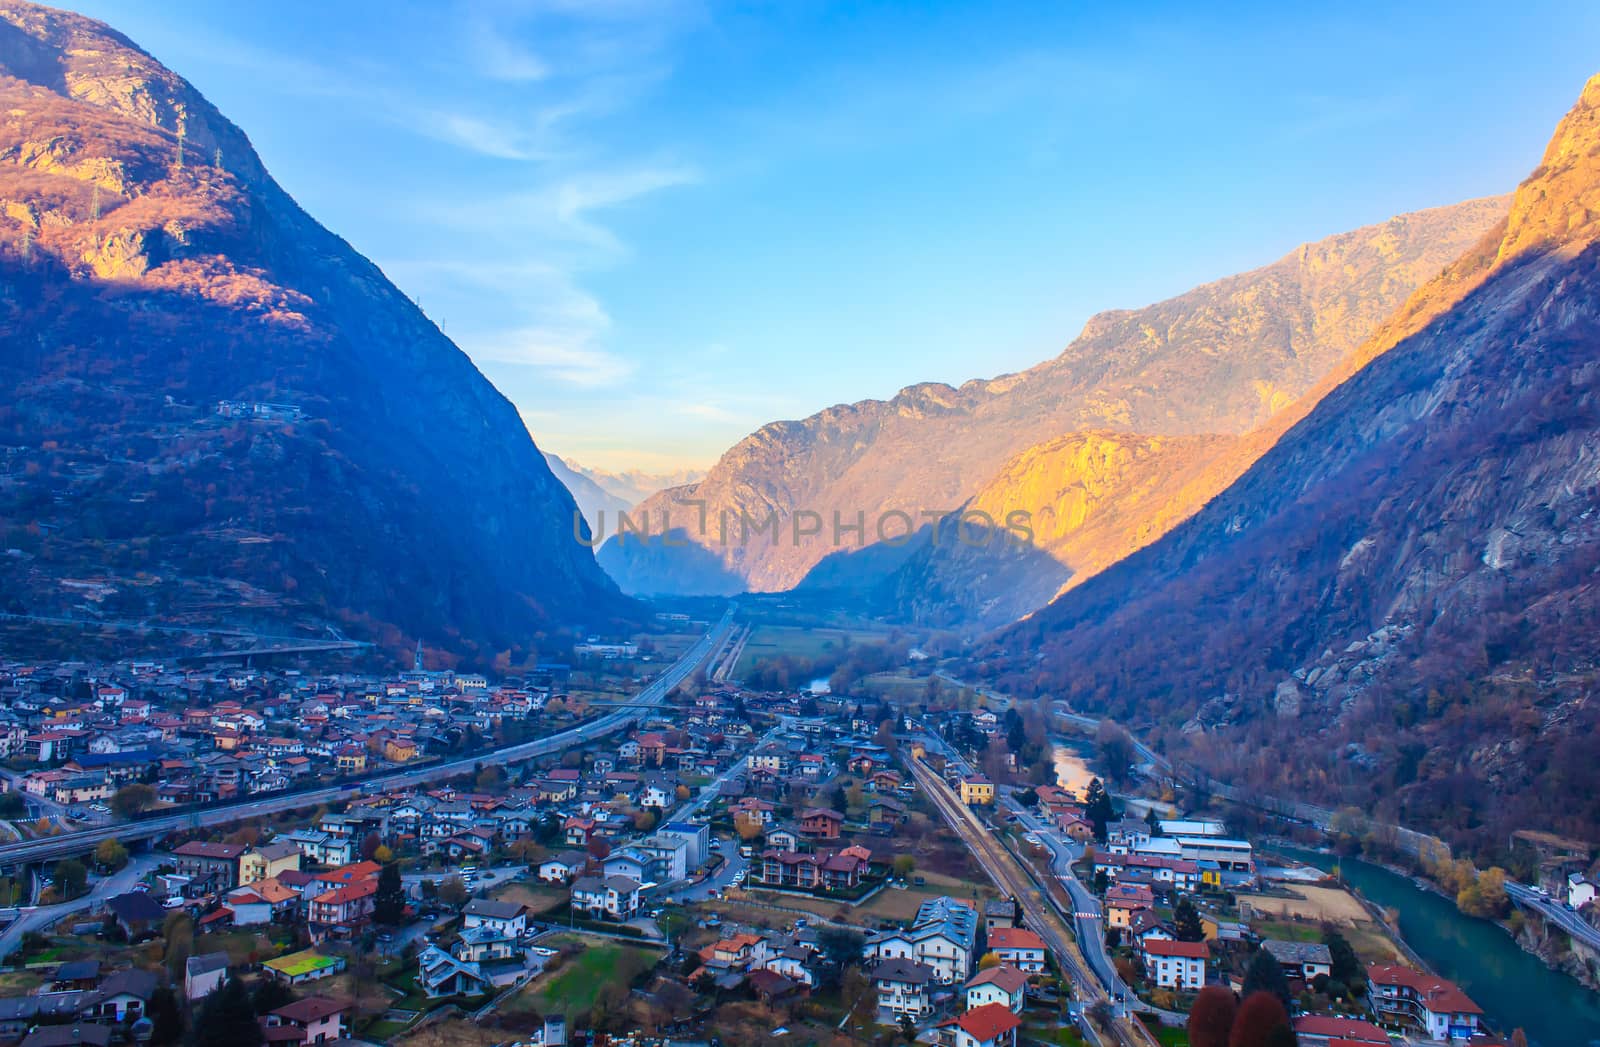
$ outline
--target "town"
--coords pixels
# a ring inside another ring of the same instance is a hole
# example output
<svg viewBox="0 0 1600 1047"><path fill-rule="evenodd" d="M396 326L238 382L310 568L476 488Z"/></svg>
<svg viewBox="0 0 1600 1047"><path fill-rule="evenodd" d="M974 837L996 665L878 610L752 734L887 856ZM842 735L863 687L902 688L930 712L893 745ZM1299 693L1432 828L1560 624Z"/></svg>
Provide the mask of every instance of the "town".
<svg viewBox="0 0 1600 1047"><path fill-rule="evenodd" d="M1314 865L1266 853L1215 813L1180 809L1172 780L1147 767L1112 766L1104 783L1077 754L1096 746L1005 701L939 680L913 651L898 698L865 684L860 698L821 687L754 689L753 636L777 634L729 615L715 623L676 616L658 634L581 644L583 667L548 663L515 680L414 668L393 675L232 666L3 664L0 880L0 1038L29 1047L177 1042L185 1029L274 1044L350 1041L461 1044L620 1042L922 1042L952 1045L1226 1043L1230 1026L1290 1024L1300 1044L1493 1043L1478 1003L1419 964L1381 918ZM1576 908L1593 900L1592 880L1571 873Z"/></svg>

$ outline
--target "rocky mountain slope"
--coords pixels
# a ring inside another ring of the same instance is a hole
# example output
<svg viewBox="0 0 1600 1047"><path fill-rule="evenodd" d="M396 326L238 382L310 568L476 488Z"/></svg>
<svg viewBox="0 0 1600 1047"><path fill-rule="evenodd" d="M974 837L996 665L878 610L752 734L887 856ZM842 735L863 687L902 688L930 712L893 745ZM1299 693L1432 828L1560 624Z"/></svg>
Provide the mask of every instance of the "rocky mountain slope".
<svg viewBox="0 0 1600 1047"><path fill-rule="evenodd" d="M633 611L571 535L573 500L552 475L511 405L376 267L305 214L268 175L244 134L185 82L123 36L93 20L14 0L0 0L0 355L0 594L9 611L285 627L333 625L403 651L417 638L455 654L481 655L528 644L541 630Z"/></svg>
<svg viewBox="0 0 1600 1047"><path fill-rule="evenodd" d="M1168 535L999 637L985 668L1008 685L1138 721L1170 748L1237 782L1374 808L1464 842L1503 841L1505 826L1541 826L1600 840L1600 754L1596 659L1600 654L1600 76L1558 127L1541 164L1516 191L1506 220L1415 296L1296 406L1225 454L1228 469L1260 455L1222 495Z"/></svg>
<svg viewBox="0 0 1600 1047"><path fill-rule="evenodd" d="M697 484L660 493L645 503L653 539L611 539L599 559L626 590L637 592L726 592L796 587L822 561L831 580L876 581L913 552L913 546L887 545L859 558L860 546L915 530L928 542L938 517L961 507L1013 457L1034 446L1069 434L1118 433L1150 438L1241 434L1257 428L1361 343L1413 291L1466 248L1505 212L1503 198L1419 212L1303 246L1270 266L1219 281L1146 308L1100 313L1060 356L1028 371L954 388L933 383L909 387L892 399L835 406L801 421L773 422L739 443ZM677 547L659 540L664 520L685 543ZM755 533L775 513L779 538ZM812 530L820 519L821 534L796 540L794 532ZM866 536L844 529L864 519ZM841 524L841 541L834 541L835 512Z"/></svg>

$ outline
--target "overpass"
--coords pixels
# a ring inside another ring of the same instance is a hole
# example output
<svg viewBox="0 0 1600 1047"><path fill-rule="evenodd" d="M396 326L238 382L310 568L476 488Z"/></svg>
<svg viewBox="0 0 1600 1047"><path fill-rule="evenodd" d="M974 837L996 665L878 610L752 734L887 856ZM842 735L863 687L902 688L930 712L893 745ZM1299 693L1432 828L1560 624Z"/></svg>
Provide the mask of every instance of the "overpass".
<svg viewBox="0 0 1600 1047"><path fill-rule="evenodd" d="M415 769L403 769L372 775L358 782L338 784L291 793L257 795L233 802L71 832L44 838L0 845L0 870L86 854L104 839L115 838L126 844L151 840L173 833L222 825L244 819L354 799L365 791L415 787L470 773L478 767L518 763L557 753L620 732L663 704L668 694L713 654L721 651L733 626L734 604L715 625L666 670L638 692L627 706L553 735Z"/></svg>

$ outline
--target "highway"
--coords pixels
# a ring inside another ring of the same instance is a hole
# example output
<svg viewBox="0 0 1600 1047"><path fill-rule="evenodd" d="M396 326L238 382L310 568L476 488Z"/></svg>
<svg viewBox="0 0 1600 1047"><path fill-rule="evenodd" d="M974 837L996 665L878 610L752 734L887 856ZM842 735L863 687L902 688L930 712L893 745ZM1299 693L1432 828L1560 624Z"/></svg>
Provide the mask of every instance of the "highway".
<svg viewBox="0 0 1600 1047"><path fill-rule="evenodd" d="M1109 1002L1097 978L1087 971L1073 931L1057 911L1054 902L1036 885L1014 856L1010 854L932 769L914 757L906 762L919 786L997 886L1017 902L1027 927L1039 935L1056 957L1061 970L1073 984L1076 996L1087 1003ZM1147 1047L1156 1041L1139 1021L1123 1017L1112 1019L1107 1030L1112 1041L1122 1047ZM1085 1020L1080 1027L1096 1047L1103 1047L1106 1042L1093 1021Z"/></svg>
<svg viewBox="0 0 1600 1047"><path fill-rule="evenodd" d="M641 690L627 706L570 729L543 738L409 770L399 770L373 775L359 782L339 784L295 793L267 794L197 810L86 829L35 840L0 845L0 869L84 854L105 838L114 837L126 843L157 838L175 832L226 824L243 819L352 799L373 786L389 789L417 786L462 775L482 766L512 764L556 753L619 732L641 718L643 712L660 706L668 694L714 653L719 653L732 627L735 607L731 606L721 619L668 669Z"/></svg>
<svg viewBox="0 0 1600 1047"><path fill-rule="evenodd" d="M1507 880L1506 887L1508 895L1517 905L1535 912L1558 926L1571 937L1580 940L1590 948L1600 950L1600 931L1593 927L1579 914L1567 908L1562 902L1540 894L1522 884Z"/></svg>

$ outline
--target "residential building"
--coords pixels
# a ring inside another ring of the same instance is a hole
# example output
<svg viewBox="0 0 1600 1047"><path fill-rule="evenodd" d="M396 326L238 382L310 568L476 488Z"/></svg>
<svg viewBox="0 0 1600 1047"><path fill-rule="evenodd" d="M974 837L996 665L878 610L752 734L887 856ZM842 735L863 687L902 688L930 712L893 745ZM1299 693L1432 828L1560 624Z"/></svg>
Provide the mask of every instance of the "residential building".
<svg viewBox="0 0 1600 1047"><path fill-rule="evenodd" d="M933 1013L931 986L934 979L933 969L902 956L882 961L873 969L871 976L877 995L878 1009L896 1019L903 1014L917 1020Z"/></svg>
<svg viewBox="0 0 1600 1047"><path fill-rule="evenodd" d="M1147 975L1158 987L1183 991L1196 991L1205 986L1205 967L1210 954L1206 942L1186 942L1148 937L1140 944Z"/></svg>
<svg viewBox="0 0 1600 1047"><path fill-rule="evenodd" d="M1327 945L1320 943L1275 940L1267 939L1262 942L1262 947L1281 963L1286 978L1311 983L1318 975L1331 976L1331 954Z"/></svg>
<svg viewBox="0 0 1600 1047"><path fill-rule="evenodd" d="M1029 929L1013 927L997 927L988 934L988 947L1002 962L1026 973L1039 973L1045 971L1046 944L1039 935Z"/></svg>
<svg viewBox="0 0 1600 1047"><path fill-rule="evenodd" d="M268 1028L292 1028L301 1032L300 1043L315 1044L341 1039L346 1036L346 1020L349 1004L321 996L309 996L271 1011L266 1018Z"/></svg>
<svg viewBox="0 0 1600 1047"><path fill-rule="evenodd" d="M949 897L941 897L922 903L910 929L883 931L869 937L865 949L866 957L880 961L896 958L913 960L932 969L937 982L948 985L967 981L973 972L979 924L978 914L969 904Z"/></svg>
<svg viewBox="0 0 1600 1047"><path fill-rule="evenodd" d="M802 812L800 819L800 832L811 839L834 840L840 837L844 816L838 811L825 808L811 808Z"/></svg>
<svg viewBox="0 0 1600 1047"><path fill-rule="evenodd" d="M1352 1018L1317 1015L1304 1015L1294 1019L1293 1027L1300 1047L1390 1047L1391 1040L1384 1030L1369 1022Z"/></svg>
<svg viewBox="0 0 1600 1047"><path fill-rule="evenodd" d="M1023 1009L1029 974L1014 967L1002 965L981 971L965 984L965 1005L969 1010L989 1004L1002 1004L1014 1013L1020 1014Z"/></svg>
<svg viewBox="0 0 1600 1047"><path fill-rule="evenodd" d="M1580 909L1584 906L1594 901L1600 889L1596 882L1583 873L1571 873L1567 879L1567 902L1575 910Z"/></svg>
<svg viewBox="0 0 1600 1047"><path fill-rule="evenodd" d="M1478 1034L1482 1010L1452 982L1405 967L1385 965L1370 965L1367 970L1369 985L1368 997L1375 1014L1382 1023L1418 1028L1436 1040L1467 1040Z"/></svg>
<svg viewBox="0 0 1600 1047"><path fill-rule="evenodd" d="M463 910L463 928L470 929L482 927L513 937L519 937L526 933L527 909L525 905L479 898L472 898Z"/></svg>
<svg viewBox="0 0 1600 1047"><path fill-rule="evenodd" d="M261 845L247 851L239 858L239 883L244 886L275 876L285 871L299 871L302 854L301 849L295 841L284 839Z"/></svg>
<svg viewBox="0 0 1600 1047"><path fill-rule="evenodd" d="M1006 1005L992 1002L967 1011L954 1020L954 1047L1015 1047L1020 1020Z"/></svg>
<svg viewBox="0 0 1600 1047"><path fill-rule="evenodd" d="M585 852L568 850L560 853L540 863L536 874L540 880L549 883L569 883L587 867L588 856Z"/></svg>
<svg viewBox="0 0 1600 1047"><path fill-rule="evenodd" d="M995 792L993 781L982 775L971 775L961 778L959 788L959 793L962 803L969 805L993 805Z"/></svg>
<svg viewBox="0 0 1600 1047"><path fill-rule="evenodd" d="M609 875L604 877L587 876L573 882L571 894L571 906L593 917L626 921L632 918L639 908L640 882L626 876Z"/></svg>
<svg viewBox="0 0 1600 1047"><path fill-rule="evenodd" d="M223 890L237 886L239 882L239 861L247 849L244 845L191 841L181 845L172 852L177 873L189 877L197 888Z"/></svg>

